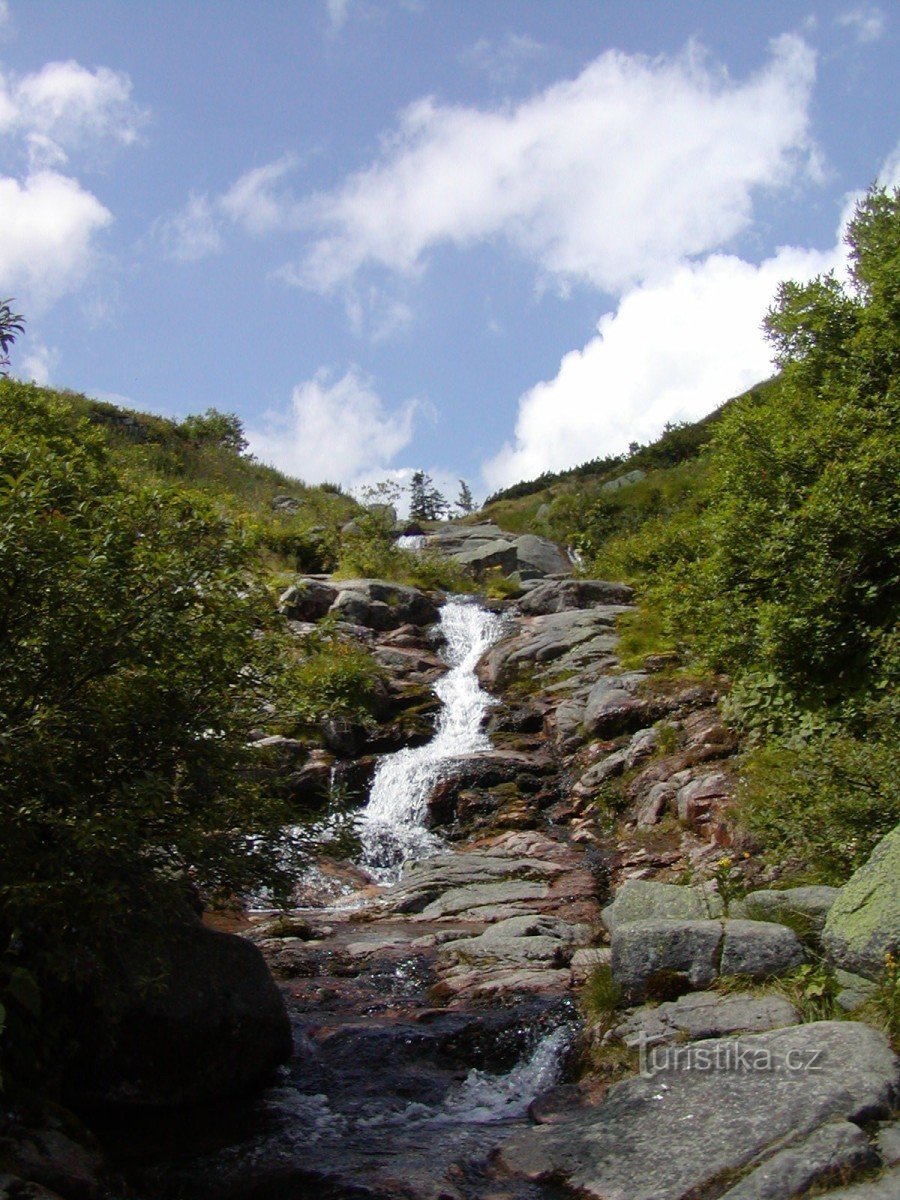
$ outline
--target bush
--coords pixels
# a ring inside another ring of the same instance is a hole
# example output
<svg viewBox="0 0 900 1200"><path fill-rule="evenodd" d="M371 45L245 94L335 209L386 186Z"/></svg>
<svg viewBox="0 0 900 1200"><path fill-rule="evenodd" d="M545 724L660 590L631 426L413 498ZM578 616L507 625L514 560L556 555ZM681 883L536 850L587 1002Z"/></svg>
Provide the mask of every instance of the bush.
<svg viewBox="0 0 900 1200"><path fill-rule="evenodd" d="M738 810L739 821L759 840L768 859L801 873L807 881L841 885L869 856L877 843L900 821L900 784L896 774L896 739L861 740L838 732L815 737L803 746L772 742L750 752L744 764Z"/></svg>
<svg viewBox="0 0 900 1200"><path fill-rule="evenodd" d="M195 495L126 485L113 465L104 437L64 401L34 387L9 385L0 430L0 672L0 946L14 945L18 964L55 981L94 978L116 961L116 941L125 915L138 913L147 927L159 926L184 902L184 882L210 895L233 892L277 877L277 856L270 850L283 815L251 781L250 731L270 721L271 706L289 687L270 599L254 571L254 540Z"/></svg>
<svg viewBox="0 0 900 1200"><path fill-rule="evenodd" d="M383 672L370 654L359 646L339 640L327 633L316 632L308 641L307 654L291 673L294 696L293 713L303 724L314 725L326 718L347 719L367 722L380 695Z"/></svg>

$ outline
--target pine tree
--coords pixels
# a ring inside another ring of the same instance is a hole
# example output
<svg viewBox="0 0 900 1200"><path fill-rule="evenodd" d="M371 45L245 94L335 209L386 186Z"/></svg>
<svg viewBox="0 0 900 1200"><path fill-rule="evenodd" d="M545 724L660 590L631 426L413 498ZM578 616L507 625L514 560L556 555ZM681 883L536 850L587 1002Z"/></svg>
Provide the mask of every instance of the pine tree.
<svg viewBox="0 0 900 1200"><path fill-rule="evenodd" d="M410 486L410 519L420 521L433 521L440 520L448 510L450 506L440 491L435 487L432 478L420 469L413 474Z"/></svg>
<svg viewBox="0 0 900 1200"><path fill-rule="evenodd" d="M467 483L464 479L459 479L460 489L458 497L455 503L457 508L464 515L470 515L475 509L475 503L470 489Z"/></svg>

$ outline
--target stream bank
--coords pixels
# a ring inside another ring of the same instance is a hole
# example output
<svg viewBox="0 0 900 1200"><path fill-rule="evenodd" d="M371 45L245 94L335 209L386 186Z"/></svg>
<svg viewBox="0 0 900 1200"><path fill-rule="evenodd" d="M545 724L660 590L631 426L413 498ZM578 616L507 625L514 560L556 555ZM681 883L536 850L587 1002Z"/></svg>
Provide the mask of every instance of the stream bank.
<svg viewBox="0 0 900 1200"><path fill-rule="evenodd" d="M563 1195L621 1196L626 1200L745 1200L799 1196L811 1185L892 1167L887 1146L900 1075L883 1036L857 1022L801 1024L798 1011L751 992L730 997L714 990L725 951L761 985L807 955L786 925L716 910L707 892L685 886L735 846L727 811L735 780L735 740L718 718L718 681L687 681L662 661L623 673L616 659L616 620L630 605L629 589L602 581L542 579L525 586L517 598L494 606L504 615L497 639L474 640L441 660L432 599L379 581L340 583L301 580L284 604L290 619L306 625L338 606L345 630L389 667L392 694L415 697L464 666L450 690L470 716L457 725L444 714L416 759L405 749L371 769L405 784L384 794L413 803L379 812L401 836L372 838L369 863L324 857L302 882L291 912L255 916L243 932L264 954L287 1002L294 1033L294 1056L262 1096L189 1124L183 1113L106 1128L106 1140L141 1200L303 1200L307 1197L431 1200L548 1200ZM641 1039L705 1047L749 1044L775 1064L768 1076L664 1066L644 1077L633 1052ZM611 1026L585 1036L576 997L588 975L610 967L632 990ZM358 763L337 736L297 765L298 788ZM817 1051L826 1068L816 1075L783 1072L778 1064ZM677 991L663 1000L651 991L660 973ZM836 898L806 898L825 916ZM616 1061L616 1087L596 1064Z"/></svg>

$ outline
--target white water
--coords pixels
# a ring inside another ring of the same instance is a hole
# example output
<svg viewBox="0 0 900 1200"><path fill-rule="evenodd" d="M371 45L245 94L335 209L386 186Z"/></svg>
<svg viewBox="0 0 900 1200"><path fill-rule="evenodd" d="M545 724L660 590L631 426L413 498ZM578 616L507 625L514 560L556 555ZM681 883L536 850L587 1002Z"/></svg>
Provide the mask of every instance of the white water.
<svg viewBox="0 0 900 1200"><path fill-rule="evenodd" d="M425 544L425 539L424 535L402 535L397 538L396 544L399 549L415 552L422 550Z"/></svg>
<svg viewBox="0 0 900 1200"><path fill-rule="evenodd" d="M535 1098L558 1082L563 1055L572 1039L570 1028L560 1027L542 1039L537 1045L530 1058L521 1062L505 1075L496 1075L475 1069L470 1070L468 1076L455 1092L445 1100L444 1109L446 1114L454 1119L478 1124L504 1120L524 1115Z"/></svg>
<svg viewBox="0 0 900 1200"><path fill-rule="evenodd" d="M441 608L440 623L447 643L443 654L452 669L437 682L435 690L443 705L434 739L424 746L404 749L380 760L366 807L359 816L359 831L363 847L363 864L380 882L395 882L406 860L430 856L440 848L440 842L425 826L428 797L441 777L446 760L490 748L490 741L480 727L486 710L494 701L480 686L474 670L483 653L501 636L502 619L471 602L453 599Z"/></svg>

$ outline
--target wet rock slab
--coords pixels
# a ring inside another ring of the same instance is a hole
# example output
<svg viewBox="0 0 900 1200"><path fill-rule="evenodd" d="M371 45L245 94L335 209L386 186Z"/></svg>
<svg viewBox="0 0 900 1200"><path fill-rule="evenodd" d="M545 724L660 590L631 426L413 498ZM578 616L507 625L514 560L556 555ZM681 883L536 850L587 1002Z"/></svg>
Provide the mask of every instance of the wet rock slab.
<svg viewBox="0 0 900 1200"><path fill-rule="evenodd" d="M499 1157L509 1171L534 1180L559 1180L574 1194L608 1200L686 1200L733 1173L758 1165L834 1121L857 1122L889 1113L900 1085L900 1068L883 1034L855 1022L822 1022L734 1039L715 1039L663 1050L681 1055L664 1070L626 1080L612 1088L604 1102L559 1122L517 1134L500 1148Z"/></svg>

